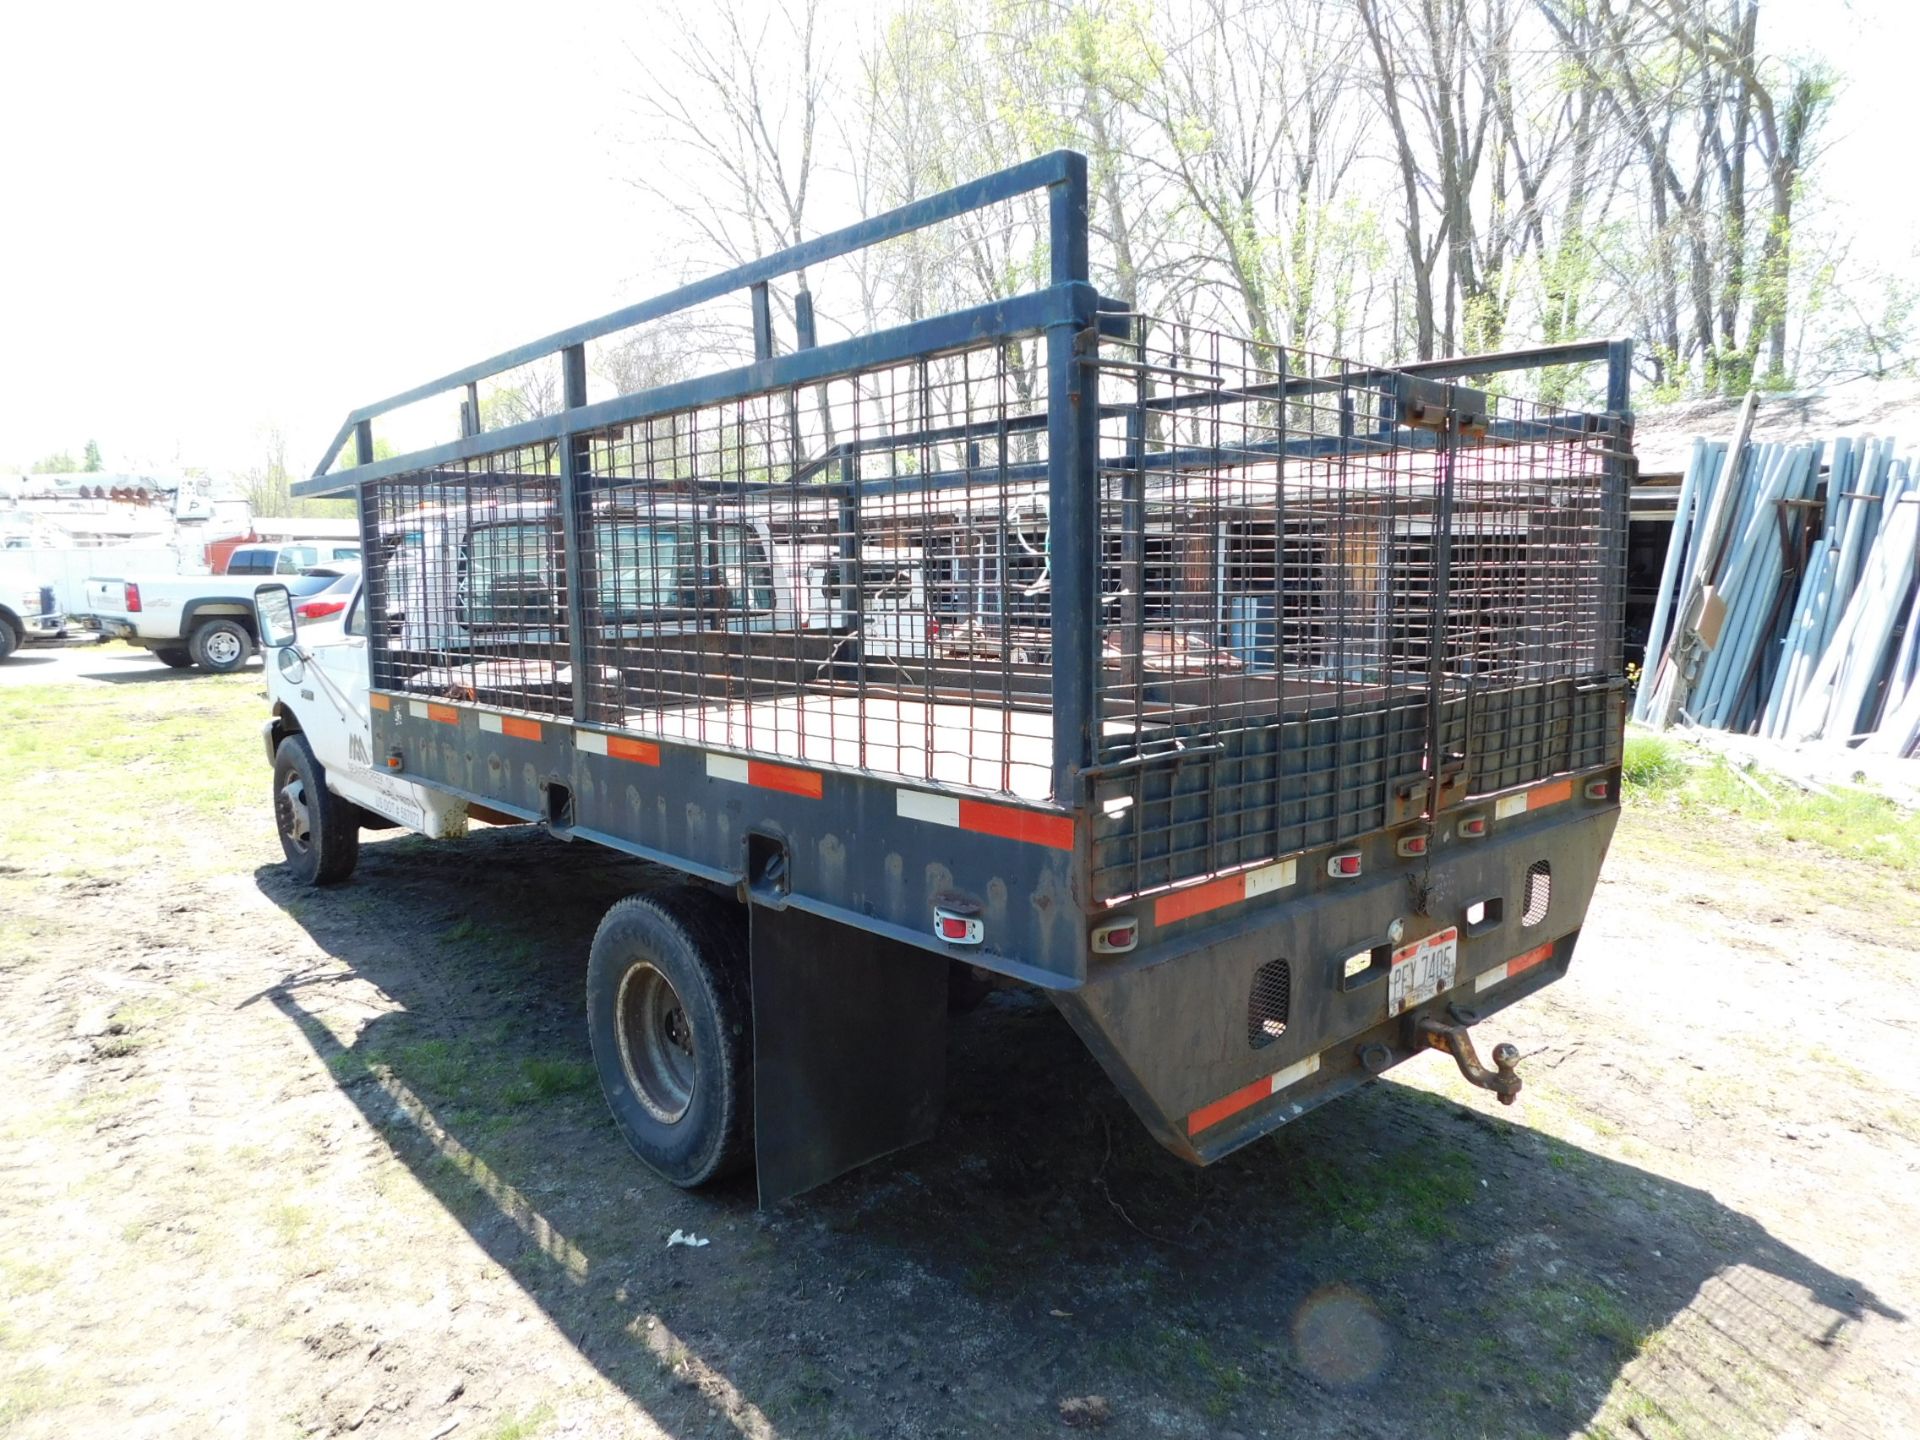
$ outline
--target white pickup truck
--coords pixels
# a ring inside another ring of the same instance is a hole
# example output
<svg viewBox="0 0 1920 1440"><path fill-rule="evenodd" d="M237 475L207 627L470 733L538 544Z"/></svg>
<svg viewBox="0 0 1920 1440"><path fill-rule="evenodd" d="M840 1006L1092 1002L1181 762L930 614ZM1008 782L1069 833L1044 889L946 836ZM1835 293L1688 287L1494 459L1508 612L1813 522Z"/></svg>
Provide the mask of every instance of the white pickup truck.
<svg viewBox="0 0 1920 1440"><path fill-rule="evenodd" d="M54 639L64 632L65 618L60 611L54 587L31 549L0 555L0 660L4 660L22 646L33 641Z"/></svg>
<svg viewBox="0 0 1920 1440"><path fill-rule="evenodd" d="M149 650L162 662L176 669L194 666L217 674L240 670L258 646L253 595L265 583L284 583L296 600L332 586L338 575L255 576L205 576L141 579L96 576L86 582L86 607L105 635Z"/></svg>

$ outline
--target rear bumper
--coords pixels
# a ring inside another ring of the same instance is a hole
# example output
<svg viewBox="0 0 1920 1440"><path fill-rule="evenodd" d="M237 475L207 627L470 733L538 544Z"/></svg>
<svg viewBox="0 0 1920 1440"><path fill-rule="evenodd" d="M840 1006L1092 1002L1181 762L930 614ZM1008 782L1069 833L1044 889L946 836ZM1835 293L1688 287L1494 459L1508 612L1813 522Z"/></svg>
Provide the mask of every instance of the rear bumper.
<svg viewBox="0 0 1920 1440"><path fill-rule="evenodd" d="M25 617L22 624L27 642L57 639L65 633L68 619L64 614L53 613Z"/></svg>
<svg viewBox="0 0 1920 1440"><path fill-rule="evenodd" d="M1421 1017L1486 1018L1565 974L1619 811L1608 804L1528 815L1483 839L1443 846L1428 864L1386 868L1354 889L1330 890L1259 908L1192 935L1192 947L1176 955L1095 975L1084 988L1050 995L1159 1141L1192 1163L1207 1164L1398 1064L1423 1048L1412 1031ZM1390 1016L1387 952L1397 923L1403 942L1454 926L1459 932L1455 983L1432 999ZM1279 1034L1251 1022L1256 977L1270 987L1276 960L1286 960L1289 1005ZM1527 925L1528 872L1542 862L1548 867L1549 895ZM1373 951L1376 963L1350 977L1347 962Z"/></svg>

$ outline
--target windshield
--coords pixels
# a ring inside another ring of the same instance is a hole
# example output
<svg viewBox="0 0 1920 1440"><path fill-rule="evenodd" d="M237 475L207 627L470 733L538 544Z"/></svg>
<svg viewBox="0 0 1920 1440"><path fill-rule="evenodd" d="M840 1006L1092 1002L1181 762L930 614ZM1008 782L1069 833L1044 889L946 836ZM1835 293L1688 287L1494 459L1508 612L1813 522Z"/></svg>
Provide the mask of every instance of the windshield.
<svg viewBox="0 0 1920 1440"><path fill-rule="evenodd" d="M610 620L636 619L645 613L665 609L693 609L698 603L698 571L691 522L602 520L595 527L599 601L602 614Z"/></svg>
<svg viewBox="0 0 1920 1440"><path fill-rule="evenodd" d="M719 526L719 562L722 582L728 590L728 602L732 608L764 611L773 609L774 599L771 569L760 540L743 524L730 523Z"/></svg>
<svg viewBox="0 0 1920 1440"><path fill-rule="evenodd" d="M508 523L474 528L468 535L463 591L469 624L554 624L555 608L551 546L554 533L543 523Z"/></svg>

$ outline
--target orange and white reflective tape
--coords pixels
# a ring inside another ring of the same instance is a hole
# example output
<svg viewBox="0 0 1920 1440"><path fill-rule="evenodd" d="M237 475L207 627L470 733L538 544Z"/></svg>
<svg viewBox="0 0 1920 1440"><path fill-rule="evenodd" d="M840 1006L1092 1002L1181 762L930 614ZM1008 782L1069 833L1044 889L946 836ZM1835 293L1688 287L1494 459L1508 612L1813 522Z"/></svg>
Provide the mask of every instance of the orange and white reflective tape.
<svg viewBox="0 0 1920 1440"><path fill-rule="evenodd" d="M581 752L601 755L651 766L658 766L661 762L660 748L656 743L582 729L574 731L575 748Z"/></svg>
<svg viewBox="0 0 1920 1440"><path fill-rule="evenodd" d="M1320 1063L1318 1054L1313 1054L1192 1112L1187 1119L1187 1134L1194 1135L1283 1090L1318 1071Z"/></svg>
<svg viewBox="0 0 1920 1440"><path fill-rule="evenodd" d="M1503 819L1563 802L1571 798L1573 791L1571 778L1566 778L1502 797L1495 802L1494 814L1497 819Z"/></svg>
<svg viewBox="0 0 1920 1440"><path fill-rule="evenodd" d="M1475 978L1475 992L1479 993L1518 975L1544 962L1552 956L1554 947L1551 941L1486 970Z"/></svg>
<svg viewBox="0 0 1920 1440"><path fill-rule="evenodd" d="M438 723L458 725L460 717L459 711L454 706L440 703L417 700L408 700L408 714L414 719L427 719Z"/></svg>
<svg viewBox="0 0 1920 1440"><path fill-rule="evenodd" d="M1171 892L1155 900L1154 917L1156 925L1163 925L1255 898L1293 885L1297 877L1296 861L1288 859Z"/></svg>
<svg viewBox="0 0 1920 1440"><path fill-rule="evenodd" d="M392 707L392 698L383 694L370 692L368 698L371 709L383 711L390 711Z"/></svg>
<svg viewBox="0 0 1920 1440"><path fill-rule="evenodd" d="M710 778L775 790L808 798L820 799L823 792L823 775L819 772L778 765L737 756L708 753L706 757L706 770Z"/></svg>
<svg viewBox="0 0 1920 1440"><path fill-rule="evenodd" d="M897 814L902 818L1069 851L1075 844L1074 822L1069 816L1002 805L951 795L903 789L897 791Z"/></svg>
<svg viewBox="0 0 1920 1440"><path fill-rule="evenodd" d="M483 732L501 734L509 737L537 741L542 738L542 727L540 722L519 717L504 715L489 710L479 710L477 714L479 727Z"/></svg>

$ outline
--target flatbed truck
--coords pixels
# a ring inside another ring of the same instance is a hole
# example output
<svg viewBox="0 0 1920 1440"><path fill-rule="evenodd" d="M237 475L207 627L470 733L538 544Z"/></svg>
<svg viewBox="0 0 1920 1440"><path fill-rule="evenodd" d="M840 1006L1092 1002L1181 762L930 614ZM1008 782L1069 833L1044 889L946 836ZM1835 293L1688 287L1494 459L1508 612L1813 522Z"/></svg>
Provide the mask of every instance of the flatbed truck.
<svg viewBox="0 0 1920 1440"><path fill-rule="evenodd" d="M586 987L590 1047L614 1120L643 1161L682 1186L754 1165L763 1202L774 1203L932 1133L940 1102L951 968L1038 988L1059 1008L1158 1142L1188 1162L1209 1164L1432 1048L1508 1104L1522 1085L1512 1045L1479 1056L1473 1027L1566 974L1618 813L1625 688L1621 642L1627 495L1633 467L1628 342L1607 340L1393 367L1326 360L1133 314L1089 282L1086 161L1060 151L488 359L352 413L301 494L355 497L367 565L346 625L301 630L282 591L261 591L275 816L290 866L316 884L345 879L367 824L454 838L474 819L522 822L659 863L683 879L616 904L594 938ZM828 264L992 207L1036 199L1045 218L1044 284L956 312L818 343L806 290L794 290L795 342L780 353L769 295ZM753 344L744 362L633 394L589 399L587 346L691 308L733 301ZM556 414L376 461L372 430L393 410L475 385L536 362L559 365L565 404ZM1478 388L1544 366L1605 367L1605 408L1571 411ZM961 644L898 644L903 553L915 612Z"/></svg>

